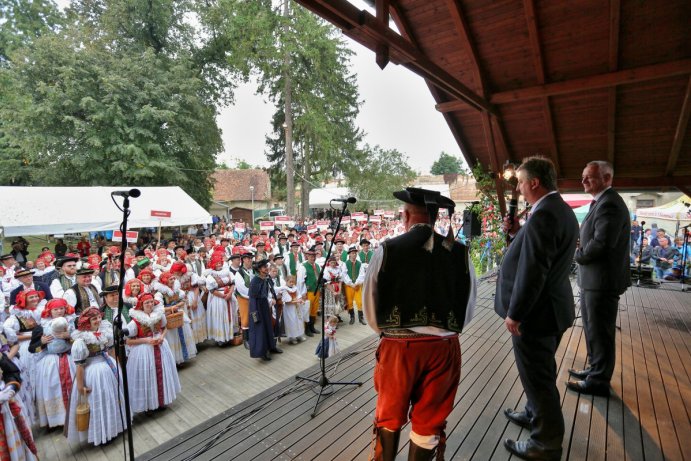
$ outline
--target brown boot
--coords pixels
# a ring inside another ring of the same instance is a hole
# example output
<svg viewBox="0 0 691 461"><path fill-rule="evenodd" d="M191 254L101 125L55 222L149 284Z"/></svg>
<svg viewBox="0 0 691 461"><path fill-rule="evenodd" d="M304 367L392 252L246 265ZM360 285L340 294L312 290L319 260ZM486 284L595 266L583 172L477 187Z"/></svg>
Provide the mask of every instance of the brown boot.
<svg viewBox="0 0 691 461"><path fill-rule="evenodd" d="M425 449L418 446L411 440L409 446L408 461L432 461L435 454L436 449Z"/></svg>
<svg viewBox="0 0 691 461"><path fill-rule="evenodd" d="M376 442L373 461L394 461L397 453L400 436L400 431L393 431L383 428L376 428L375 426Z"/></svg>

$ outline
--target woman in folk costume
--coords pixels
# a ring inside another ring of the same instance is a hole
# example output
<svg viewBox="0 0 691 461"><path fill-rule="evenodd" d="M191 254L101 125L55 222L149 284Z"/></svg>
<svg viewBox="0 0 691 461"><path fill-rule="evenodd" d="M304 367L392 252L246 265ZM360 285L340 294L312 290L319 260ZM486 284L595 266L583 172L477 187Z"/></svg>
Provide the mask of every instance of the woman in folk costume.
<svg viewBox="0 0 691 461"><path fill-rule="evenodd" d="M130 309L136 306L138 300L138 296L143 293L143 283L140 279L137 278L127 281L124 288L123 297L123 303L128 304Z"/></svg>
<svg viewBox="0 0 691 461"><path fill-rule="evenodd" d="M206 311L203 304L200 291L198 286L192 284L193 274L187 273L180 280L181 288L185 293L185 298L187 306L187 312L191 322L190 324L195 344L200 344L208 339L206 319Z"/></svg>
<svg viewBox="0 0 691 461"><path fill-rule="evenodd" d="M157 302L151 294L145 293L139 297L137 307L130 312L132 320L127 327L130 338L126 341L130 349L127 366L128 381L132 396L131 405L133 413L162 409L174 401L181 388L174 357L166 339L166 321L164 309L156 308Z"/></svg>
<svg viewBox="0 0 691 461"><path fill-rule="evenodd" d="M282 297L283 303L283 316L285 332L287 338L290 344L296 344L306 340L305 333L305 327L306 319L304 306L305 300L299 294L297 284L297 277L293 275L288 275L285 280L285 284L277 295Z"/></svg>
<svg viewBox="0 0 691 461"><path fill-rule="evenodd" d="M34 382L35 356L29 351L29 347L33 329L39 324L45 301L42 301L44 296L43 292L32 290L20 292L17 296L16 305L10 309L10 316L4 323L4 329L13 333L20 346L16 357L10 356L20 369L23 383L20 393L31 425L36 422L34 399L35 395Z"/></svg>
<svg viewBox="0 0 691 461"><path fill-rule="evenodd" d="M157 258L152 267L153 272L156 277L160 277L161 273L168 272L173 261L170 258L170 253L164 248L160 248L157 252Z"/></svg>
<svg viewBox="0 0 691 461"><path fill-rule="evenodd" d="M159 290L155 295L155 299L163 306L166 315L172 314L181 311L183 312L183 319L182 326L178 328L166 328L166 338L175 358L176 363L180 364L196 357L197 353L194 337L190 324L191 322L186 310L186 294L182 290L174 288L177 282L177 277L170 272L165 272L159 279L160 283Z"/></svg>
<svg viewBox="0 0 691 461"><path fill-rule="evenodd" d="M343 308L344 300L342 285L343 274L339 262L335 256L331 256L328 261L327 267L325 268L324 277L326 284L324 305L327 316L331 315L336 316L339 322L343 322L339 315Z"/></svg>
<svg viewBox="0 0 691 461"><path fill-rule="evenodd" d="M146 268L141 270L137 278L142 282L142 287L141 294L146 293L154 293L155 291L154 286L154 282L155 276L153 272L150 268ZM134 305L136 306L136 302Z"/></svg>
<svg viewBox="0 0 691 461"><path fill-rule="evenodd" d="M96 446L104 444L124 431L124 418L125 414L122 377L117 367L113 346L113 330L108 322L102 322L100 310L95 307L89 307L82 312L77 321L77 330L72 333L72 342L71 356L76 366L76 373L70 398L68 417L65 423L67 437L69 442L87 442ZM77 428L77 407L80 401L88 401L90 410L88 430L79 432Z"/></svg>
<svg viewBox="0 0 691 461"><path fill-rule="evenodd" d="M28 351L36 355L35 376L35 398L38 422L41 427L54 427L64 425L69 407L69 400L72 390L76 367L70 355L71 349L71 335L74 330L73 318L74 310L64 299L59 298L50 300L43 311L41 324L34 329Z"/></svg>
<svg viewBox="0 0 691 461"><path fill-rule="evenodd" d="M233 339L234 333L233 328L234 320L230 300L233 295L233 278L229 270L224 268L224 259L222 253L218 252L211 257L210 266L212 269L206 277L206 286L209 292L207 300L207 309L206 316L208 337L216 342L220 345L227 343Z"/></svg>
<svg viewBox="0 0 691 461"><path fill-rule="evenodd" d="M19 368L3 354L0 358L0 460L19 461L38 461L37 450L25 408L21 400L15 397L15 393L21 388L21 380Z"/></svg>

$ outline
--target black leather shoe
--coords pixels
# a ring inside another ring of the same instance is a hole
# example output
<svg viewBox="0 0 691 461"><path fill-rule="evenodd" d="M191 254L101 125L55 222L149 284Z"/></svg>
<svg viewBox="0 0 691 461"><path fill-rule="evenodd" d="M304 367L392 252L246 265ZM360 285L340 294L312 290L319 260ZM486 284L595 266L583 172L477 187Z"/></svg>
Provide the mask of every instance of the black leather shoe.
<svg viewBox="0 0 691 461"><path fill-rule="evenodd" d="M585 380L589 375L591 371L591 369L590 368L586 368L581 370L575 369L569 369L568 371L570 376L572 376L580 380Z"/></svg>
<svg viewBox="0 0 691 461"><path fill-rule="evenodd" d="M509 439L505 439L504 444L505 448L514 455L522 459L534 461L559 461L561 458L561 449L555 450L545 450L537 447L530 441L516 441Z"/></svg>
<svg viewBox="0 0 691 461"><path fill-rule="evenodd" d="M277 347L270 349L270 352L275 354L279 354L283 353L283 350Z"/></svg>
<svg viewBox="0 0 691 461"><path fill-rule="evenodd" d="M572 381L567 382L567 388L576 392L583 394L606 397L610 397L610 389L608 384L602 384L590 383L586 381L582 380Z"/></svg>
<svg viewBox="0 0 691 461"><path fill-rule="evenodd" d="M309 337L313 337L314 335L310 330L309 325L306 321L305 323L305 335Z"/></svg>
<svg viewBox="0 0 691 461"><path fill-rule="evenodd" d="M526 412L519 412L509 408L504 410L504 416L512 422L524 428L529 429L531 428L531 418L527 416Z"/></svg>
<svg viewBox="0 0 691 461"><path fill-rule="evenodd" d="M264 361L271 361L272 359L269 354L268 352L263 356L260 358Z"/></svg>

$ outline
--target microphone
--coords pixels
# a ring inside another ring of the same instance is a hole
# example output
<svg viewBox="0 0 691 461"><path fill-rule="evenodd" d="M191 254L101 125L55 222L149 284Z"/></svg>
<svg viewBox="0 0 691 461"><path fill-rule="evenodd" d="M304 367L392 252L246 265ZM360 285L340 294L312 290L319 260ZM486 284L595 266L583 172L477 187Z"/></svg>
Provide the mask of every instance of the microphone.
<svg viewBox="0 0 691 461"><path fill-rule="evenodd" d="M641 227L645 225L647 223L645 221L641 221Z"/></svg>
<svg viewBox="0 0 691 461"><path fill-rule="evenodd" d="M347 197L349 198L337 199L333 199L330 201L335 202L348 203L353 204L357 202L357 201L355 197Z"/></svg>
<svg viewBox="0 0 691 461"><path fill-rule="evenodd" d="M518 203L517 199L516 199L511 198L509 202L508 217L511 223L513 224L517 210Z"/></svg>
<svg viewBox="0 0 691 461"><path fill-rule="evenodd" d="M141 193L139 189L131 189L128 191L115 191L111 192L112 197L113 196L119 196L127 198L130 197L135 198L140 197Z"/></svg>

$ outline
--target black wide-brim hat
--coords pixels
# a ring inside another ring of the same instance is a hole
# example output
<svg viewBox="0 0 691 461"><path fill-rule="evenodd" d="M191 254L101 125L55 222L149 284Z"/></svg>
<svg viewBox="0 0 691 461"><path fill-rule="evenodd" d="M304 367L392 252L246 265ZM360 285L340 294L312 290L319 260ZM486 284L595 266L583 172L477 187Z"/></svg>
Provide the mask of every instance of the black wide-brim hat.
<svg viewBox="0 0 691 461"><path fill-rule="evenodd" d="M111 285L107 287L106 287L101 291L100 296L105 296L111 293L115 293L119 294L119 285Z"/></svg>
<svg viewBox="0 0 691 461"><path fill-rule="evenodd" d="M86 275L92 275L96 272L92 269L84 268L80 268L76 273L77 276Z"/></svg>
<svg viewBox="0 0 691 461"><path fill-rule="evenodd" d="M14 277L16 279L17 279L21 277L34 274L34 271L32 270L26 269L22 269L20 270L15 272Z"/></svg>
<svg viewBox="0 0 691 461"><path fill-rule="evenodd" d="M253 264L253 268L254 270L258 270L268 265L269 264L269 260L267 259L262 259L262 260L254 262Z"/></svg>

